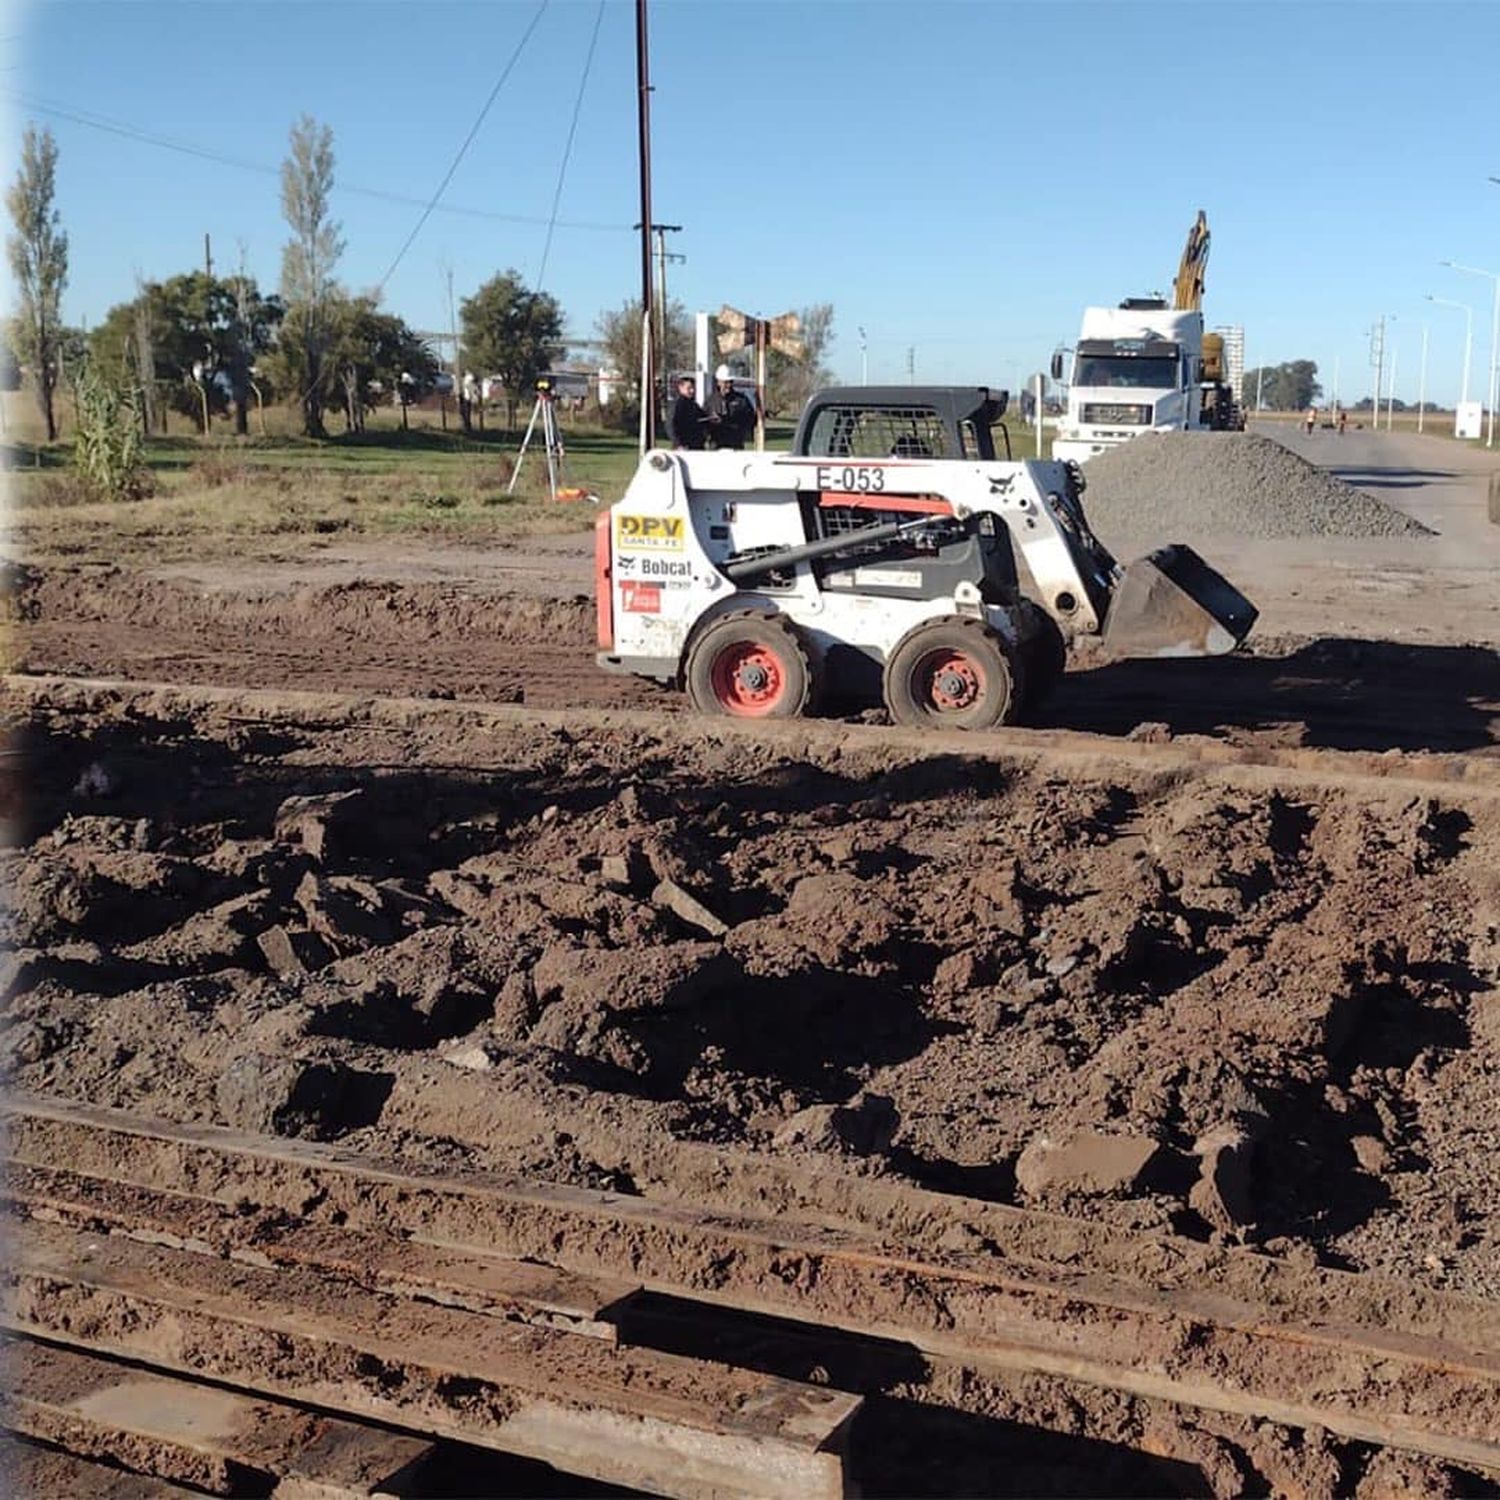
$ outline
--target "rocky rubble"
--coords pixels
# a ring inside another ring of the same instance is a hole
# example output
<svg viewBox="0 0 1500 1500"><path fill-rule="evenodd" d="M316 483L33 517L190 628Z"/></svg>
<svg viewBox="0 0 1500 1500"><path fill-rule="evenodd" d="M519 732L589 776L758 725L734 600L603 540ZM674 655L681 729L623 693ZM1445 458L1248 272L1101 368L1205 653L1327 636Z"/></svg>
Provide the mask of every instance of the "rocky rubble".
<svg viewBox="0 0 1500 1500"><path fill-rule="evenodd" d="M39 769L33 824L3 856L11 892L3 1055L19 1085L164 1114L674 1196L735 1195L739 1161L795 1163L814 1203L820 1162L961 1193L1210 1239L1307 1248L1317 1256L1491 1292L1500 1281L1493 1155L1475 1148L1500 1086L1500 1019L1494 1004L1497 830L1456 806L1367 784L1256 792L1208 777L1062 776L1038 764L926 759L910 751L791 755L703 738L576 734L525 724L474 738L482 764L458 770L449 747L330 729L227 755L210 726L143 723L57 732ZM108 768L110 790L79 793L79 769Z"/></svg>

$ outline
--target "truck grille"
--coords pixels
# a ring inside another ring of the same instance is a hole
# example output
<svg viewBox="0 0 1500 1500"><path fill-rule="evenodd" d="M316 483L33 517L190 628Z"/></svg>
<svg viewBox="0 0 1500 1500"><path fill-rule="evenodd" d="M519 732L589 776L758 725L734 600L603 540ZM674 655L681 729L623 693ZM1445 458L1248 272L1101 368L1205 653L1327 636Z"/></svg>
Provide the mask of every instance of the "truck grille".
<svg viewBox="0 0 1500 1500"><path fill-rule="evenodd" d="M1082 422L1095 425L1150 425L1152 410L1150 405L1125 404L1085 403L1082 408Z"/></svg>

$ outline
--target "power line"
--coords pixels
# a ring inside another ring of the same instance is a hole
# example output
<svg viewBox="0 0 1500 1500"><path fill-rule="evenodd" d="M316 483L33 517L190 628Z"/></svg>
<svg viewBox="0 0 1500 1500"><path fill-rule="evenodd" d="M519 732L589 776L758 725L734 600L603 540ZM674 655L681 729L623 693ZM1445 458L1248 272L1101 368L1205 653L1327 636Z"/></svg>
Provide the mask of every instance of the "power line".
<svg viewBox="0 0 1500 1500"><path fill-rule="evenodd" d="M0 97L36 113L61 119L128 140L246 171L277 178L281 167L217 152L56 101L46 100L22 93L8 92ZM502 222L593 231L624 232L630 227L622 223L552 219L451 204L438 204L435 211L457 215ZM378 188L339 183L334 188L335 194L355 195L405 206L425 207L431 201Z"/></svg>
<svg viewBox="0 0 1500 1500"><path fill-rule="evenodd" d="M539 293L544 283L557 217L586 90L596 50L605 10L605 0L599 0L596 16L572 113L551 206L550 215L535 287Z"/></svg>
<svg viewBox="0 0 1500 1500"><path fill-rule="evenodd" d="M549 0L542 0L522 35L448 169L390 266L377 284L377 292L383 289L429 218L483 124L492 106L519 60L526 45L548 7Z"/></svg>

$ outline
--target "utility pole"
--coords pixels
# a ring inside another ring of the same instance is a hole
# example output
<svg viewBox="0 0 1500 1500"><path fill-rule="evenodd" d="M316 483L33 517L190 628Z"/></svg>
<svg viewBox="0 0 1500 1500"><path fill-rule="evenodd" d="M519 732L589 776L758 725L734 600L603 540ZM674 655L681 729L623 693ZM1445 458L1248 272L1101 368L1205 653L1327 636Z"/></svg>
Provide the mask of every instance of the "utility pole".
<svg viewBox="0 0 1500 1500"><path fill-rule="evenodd" d="M908 346L906 363L908 379L908 384L915 384L915 346Z"/></svg>
<svg viewBox="0 0 1500 1500"><path fill-rule="evenodd" d="M1384 369L1385 339L1385 317L1383 314L1371 331L1371 364L1375 370L1372 422L1372 430L1378 430L1379 425L1380 403Z"/></svg>
<svg viewBox="0 0 1500 1500"><path fill-rule="evenodd" d="M463 398L461 380L459 344L456 329L453 292L453 275L451 266L445 268L447 296L450 318L450 332L452 343L452 379L455 408L459 412L462 426ZM446 431L446 408L444 408L444 427Z"/></svg>
<svg viewBox="0 0 1500 1500"><path fill-rule="evenodd" d="M655 223L650 226L650 233L656 236L656 255L659 280L655 324L656 349L659 355L661 365L665 367L667 336L667 262L686 263L685 255L667 252L665 235L670 232L681 232L683 226ZM635 227L638 231L642 227L638 223Z"/></svg>
<svg viewBox="0 0 1500 1500"><path fill-rule="evenodd" d="M1395 387L1399 349L1394 347L1391 354L1390 373L1390 379L1387 391L1386 418L1386 428L1388 432L1392 429L1393 417L1394 387Z"/></svg>
<svg viewBox="0 0 1500 1500"><path fill-rule="evenodd" d="M204 239L205 274L211 281L213 274L213 263L211 253L211 245L209 232L205 232Z"/></svg>
<svg viewBox="0 0 1500 1500"><path fill-rule="evenodd" d="M868 341L866 331L863 326L856 328L860 341L861 367L861 385L868 385Z"/></svg>
<svg viewBox="0 0 1500 1500"><path fill-rule="evenodd" d="M652 310L653 294L651 256L651 225L650 98L647 0L636 0L637 89L638 93L638 159L639 163L642 311L642 354L640 395L641 405L639 444L642 454L655 445L656 429L656 372L652 346Z"/></svg>

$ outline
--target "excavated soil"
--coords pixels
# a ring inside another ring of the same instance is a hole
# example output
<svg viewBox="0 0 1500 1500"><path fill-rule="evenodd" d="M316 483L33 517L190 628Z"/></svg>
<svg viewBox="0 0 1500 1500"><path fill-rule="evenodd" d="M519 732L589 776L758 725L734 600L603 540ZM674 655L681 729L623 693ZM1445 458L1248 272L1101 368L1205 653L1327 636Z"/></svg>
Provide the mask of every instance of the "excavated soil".
<svg viewBox="0 0 1500 1500"><path fill-rule="evenodd" d="M471 1162L670 1198L759 1192L723 1167L740 1154L845 1166L981 1198L1081 1211L1110 1224L1309 1250L1328 1264L1377 1269L1488 1297L1500 1290L1495 1123L1500 1117L1500 997L1495 993L1500 834L1495 802L1350 779L1281 790L1145 765L1077 775L1036 758L927 756L856 728L804 732L795 749L707 732L532 724L384 729L330 712L328 726L236 722L230 713L37 714L26 730L31 795L3 872L10 894L4 1054L11 1080L30 1089L178 1118L353 1141L387 1154Z"/></svg>
<svg viewBox="0 0 1500 1500"><path fill-rule="evenodd" d="M586 597L546 597L450 583L370 581L286 588L198 588L115 567L40 568L12 567L5 595L11 630L10 665L23 672L266 688L353 691L557 708L617 707L679 712L684 698L642 679L606 674L596 664L594 604ZM1488 644L1409 644L1332 636L1312 638L1251 635L1249 653L1209 660L1110 662L1082 651L1036 721L1045 726L1119 735L1211 734L1238 744L1331 746L1362 749L1489 750L1500 735L1500 656Z"/></svg>
<svg viewBox="0 0 1500 1500"><path fill-rule="evenodd" d="M743 1212L834 1212L858 1182L1060 1211L1101 1228L1259 1247L1297 1266L1370 1270L1488 1302L1500 1293L1500 988L1500 795L1458 761L1299 752L1307 770L1215 767L1187 747L1147 744L1118 755L1033 748L968 752L858 725L805 725L752 737L688 719L423 707L377 715L343 698L30 689L14 701L29 783L4 849L6 984L0 1055L12 1085L166 1118L324 1140L411 1164L482 1167ZM1429 1465L1211 1416L1188 1421L1042 1377L990 1382L937 1372L872 1397L864 1480L871 1493L1023 1492L1083 1493L1240 1492L1297 1483L1316 1493L1459 1493L1465 1484ZM1017 1421L1072 1435L1017 1449ZM966 1456L934 1468L934 1445Z"/></svg>

